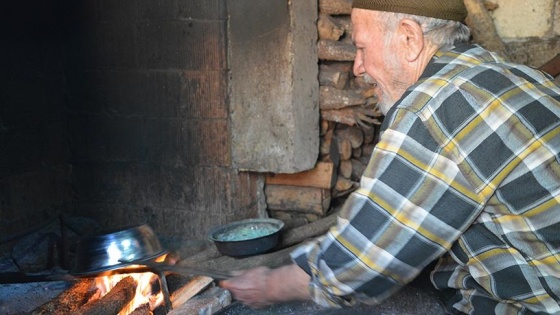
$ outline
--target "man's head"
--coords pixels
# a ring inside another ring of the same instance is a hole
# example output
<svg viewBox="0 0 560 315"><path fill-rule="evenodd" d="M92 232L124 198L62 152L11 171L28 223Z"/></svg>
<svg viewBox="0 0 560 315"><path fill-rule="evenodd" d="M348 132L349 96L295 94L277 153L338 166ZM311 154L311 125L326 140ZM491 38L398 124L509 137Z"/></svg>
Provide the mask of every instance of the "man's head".
<svg viewBox="0 0 560 315"><path fill-rule="evenodd" d="M463 21L466 17L468 12L464 4L463 0L353 0L353 8L358 8L377 11L381 11L397 13L403 13L412 15L430 17L444 20Z"/></svg>
<svg viewBox="0 0 560 315"><path fill-rule="evenodd" d="M446 49L453 46L457 41L467 41L469 37L469 29L460 22L467 14L462 0L354 0L352 13L353 33L353 39L358 49L354 65L354 71L357 76L363 76L367 81L377 84L377 94L379 98L379 106L384 113L402 96L406 89L416 82L435 52L439 49Z"/></svg>

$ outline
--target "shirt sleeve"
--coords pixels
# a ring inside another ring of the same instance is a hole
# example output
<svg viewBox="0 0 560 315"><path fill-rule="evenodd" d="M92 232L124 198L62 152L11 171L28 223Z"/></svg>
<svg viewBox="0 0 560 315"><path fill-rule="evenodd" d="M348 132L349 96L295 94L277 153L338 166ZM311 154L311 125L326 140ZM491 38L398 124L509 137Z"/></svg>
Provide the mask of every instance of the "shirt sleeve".
<svg viewBox="0 0 560 315"><path fill-rule="evenodd" d="M385 118L386 126L361 180L360 188L350 195L341 209L337 223L320 239L301 246L292 253L293 261L311 275L310 292L316 303L327 306L351 305L358 301L366 303L379 303L416 277L423 268L450 248L453 243L480 212L481 206L458 166L456 154L435 141L427 127L416 114L405 109L397 109Z"/></svg>

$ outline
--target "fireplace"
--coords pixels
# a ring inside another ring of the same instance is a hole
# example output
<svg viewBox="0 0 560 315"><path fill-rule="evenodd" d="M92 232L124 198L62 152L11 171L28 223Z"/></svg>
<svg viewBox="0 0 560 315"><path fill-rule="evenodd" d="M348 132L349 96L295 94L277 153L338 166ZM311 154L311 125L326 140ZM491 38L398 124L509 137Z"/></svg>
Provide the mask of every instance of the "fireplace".
<svg viewBox="0 0 560 315"><path fill-rule="evenodd" d="M312 0L289 5L286 1L225 0L159 1L40 1L27 0L3 10L0 40L5 48L1 53L3 91L0 121L0 243L5 245L14 235L63 215L93 219L102 228L115 228L130 224L149 223L162 237L203 240L211 227L238 219L266 216L266 206L263 190L265 172L299 172L313 167L319 152L319 115L317 103L318 84L307 77L317 78L316 52L309 48L317 39L310 27L316 22L317 6ZM294 80L313 83L291 84Z"/></svg>
<svg viewBox="0 0 560 315"><path fill-rule="evenodd" d="M354 49L350 41L348 1L324 1L321 18L316 1L255 0L127 1L46 1L35 7L28 0L10 9L0 41L12 48L0 52L5 71L3 83L7 88L0 116L0 139L3 149L0 161L0 251L5 271L16 272L12 279L28 281L71 268L78 238L99 230L149 222L169 249L180 251L184 263L203 263L221 270L226 266L249 267L263 260L234 261L217 254L205 239L211 227L239 219L270 216L284 220L288 230L279 252L265 263L288 263L287 253L302 240L322 234L334 221L332 205L353 190L374 144L380 118L371 101L369 88L350 74ZM148 281L164 288L165 277L158 276ZM318 27L332 31L326 36ZM69 290L64 283L55 288ZM51 291L53 283L43 286Z"/></svg>

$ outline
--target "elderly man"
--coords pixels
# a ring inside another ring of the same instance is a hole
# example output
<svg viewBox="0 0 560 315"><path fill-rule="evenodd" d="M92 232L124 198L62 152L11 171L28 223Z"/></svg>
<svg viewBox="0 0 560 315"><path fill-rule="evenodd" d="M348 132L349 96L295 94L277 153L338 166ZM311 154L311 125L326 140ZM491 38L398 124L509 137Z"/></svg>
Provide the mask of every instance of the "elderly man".
<svg viewBox="0 0 560 315"><path fill-rule="evenodd" d="M430 278L437 289L456 289L456 295L449 303L450 311L471 314L560 314L560 116L560 90L548 75L528 67L510 63L476 45L468 45L469 30L461 23L467 13L462 0L354 0L352 13L353 39L357 48L354 72L376 86L379 105L386 116L382 128L382 134L357 190L345 202L337 223L326 235L311 243L303 245L292 253L294 264L276 269L256 268L222 283L236 298L253 307L259 307L280 301L309 299L326 306L351 305L355 303L379 303L415 278L429 263L438 260Z"/></svg>

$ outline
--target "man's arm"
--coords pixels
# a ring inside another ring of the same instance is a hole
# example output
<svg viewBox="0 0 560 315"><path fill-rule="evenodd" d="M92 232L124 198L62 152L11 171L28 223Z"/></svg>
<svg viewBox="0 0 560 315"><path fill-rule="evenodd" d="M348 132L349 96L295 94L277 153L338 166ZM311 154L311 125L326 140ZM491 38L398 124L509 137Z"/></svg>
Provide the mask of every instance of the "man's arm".
<svg viewBox="0 0 560 315"><path fill-rule="evenodd" d="M310 276L296 264L292 264L274 269L263 267L248 270L231 279L220 282L221 287L230 291L234 298L254 308L259 308L279 302L298 300L312 300L308 288L310 281Z"/></svg>

